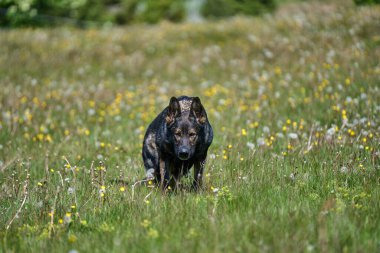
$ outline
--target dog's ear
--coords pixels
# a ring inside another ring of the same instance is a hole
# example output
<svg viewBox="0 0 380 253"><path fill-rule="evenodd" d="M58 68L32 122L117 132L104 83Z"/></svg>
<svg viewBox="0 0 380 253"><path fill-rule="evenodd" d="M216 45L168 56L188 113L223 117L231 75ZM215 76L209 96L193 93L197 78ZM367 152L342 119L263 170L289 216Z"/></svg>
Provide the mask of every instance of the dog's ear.
<svg viewBox="0 0 380 253"><path fill-rule="evenodd" d="M199 98L200 97L194 97L192 101L190 112L190 115L194 116L196 120L199 124L203 124L205 123L207 119L207 115L205 110Z"/></svg>
<svg viewBox="0 0 380 253"><path fill-rule="evenodd" d="M179 102L176 97L172 97L169 104L167 114L165 119L167 124L169 125L173 123L176 117L179 117L181 114L181 110Z"/></svg>

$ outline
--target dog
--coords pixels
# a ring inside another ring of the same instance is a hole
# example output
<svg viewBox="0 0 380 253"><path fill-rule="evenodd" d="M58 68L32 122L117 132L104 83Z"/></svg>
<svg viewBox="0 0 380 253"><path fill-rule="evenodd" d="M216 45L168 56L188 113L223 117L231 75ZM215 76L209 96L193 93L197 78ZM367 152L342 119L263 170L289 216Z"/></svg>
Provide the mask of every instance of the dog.
<svg viewBox="0 0 380 253"><path fill-rule="evenodd" d="M146 175L146 180L151 180L158 184L164 189L171 187L176 188L181 177L187 175L190 169L194 166L194 177L192 185L192 189L197 190L202 187L202 177L205 166L208 149L212 142L213 138L213 130L208 120L207 114L198 96L194 97L181 96L180 98L172 97L169 104L151 123L148 127L143 142L142 154Z"/></svg>

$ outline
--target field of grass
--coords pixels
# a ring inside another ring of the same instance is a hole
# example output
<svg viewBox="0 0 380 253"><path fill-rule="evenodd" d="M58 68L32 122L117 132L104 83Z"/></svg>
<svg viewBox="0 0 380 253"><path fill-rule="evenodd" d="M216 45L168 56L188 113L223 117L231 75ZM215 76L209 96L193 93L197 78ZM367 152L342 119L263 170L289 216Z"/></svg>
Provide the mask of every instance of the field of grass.
<svg viewBox="0 0 380 253"><path fill-rule="evenodd" d="M241 18L198 24L170 24L82 30L71 28L0 30L0 252L380 252L380 6L357 8L347 0L285 4L273 15L260 18ZM142 139L147 125L168 103L172 95L200 96L215 132L205 173L205 188L197 194L187 189L191 178L184 178L184 189L174 193L163 194L160 190L132 183L145 176L141 155Z"/></svg>

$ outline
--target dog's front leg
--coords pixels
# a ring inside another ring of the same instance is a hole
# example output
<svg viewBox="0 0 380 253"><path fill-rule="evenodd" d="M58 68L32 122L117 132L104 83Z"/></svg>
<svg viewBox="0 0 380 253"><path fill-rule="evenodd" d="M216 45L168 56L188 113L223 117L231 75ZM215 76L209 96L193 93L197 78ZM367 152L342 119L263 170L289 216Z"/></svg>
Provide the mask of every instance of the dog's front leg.
<svg viewBox="0 0 380 253"><path fill-rule="evenodd" d="M165 190L169 182L170 178L168 166L167 162L164 159L160 158L159 169L160 169L161 183L160 181L161 189L164 190Z"/></svg>
<svg viewBox="0 0 380 253"><path fill-rule="evenodd" d="M194 163L194 180L192 186L193 189L197 191L202 187L203 176L204 166L205 168L206 159L205 159L198 161Z"/></svg>

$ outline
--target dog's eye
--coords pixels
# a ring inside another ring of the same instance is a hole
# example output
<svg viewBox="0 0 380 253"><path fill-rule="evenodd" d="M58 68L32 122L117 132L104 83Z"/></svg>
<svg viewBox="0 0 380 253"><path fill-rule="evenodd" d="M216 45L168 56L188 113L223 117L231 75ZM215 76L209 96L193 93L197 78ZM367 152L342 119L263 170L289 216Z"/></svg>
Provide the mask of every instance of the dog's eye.
<svg viewBox="0 0 380 253"><path fill-rule="evenodd" d="M190 138L191 137L195 137L196 135L196 133L189 133Z"/></svg>

